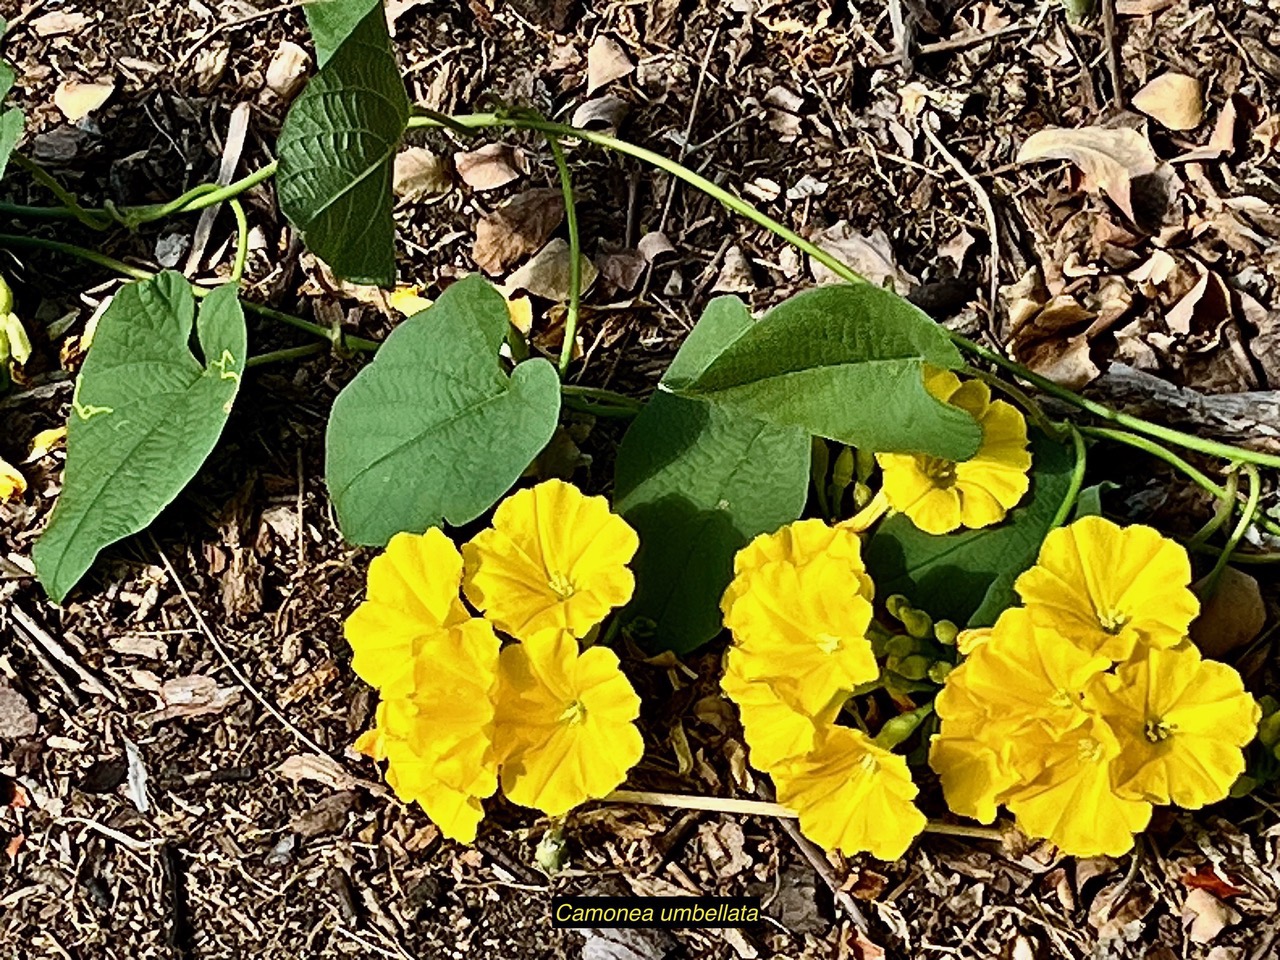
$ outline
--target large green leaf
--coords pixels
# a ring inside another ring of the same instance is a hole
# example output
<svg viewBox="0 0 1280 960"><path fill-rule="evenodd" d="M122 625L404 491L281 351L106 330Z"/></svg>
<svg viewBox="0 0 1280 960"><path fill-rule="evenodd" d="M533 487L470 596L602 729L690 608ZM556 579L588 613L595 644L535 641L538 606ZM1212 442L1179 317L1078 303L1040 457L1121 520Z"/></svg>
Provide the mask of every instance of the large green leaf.
<svg viewBox="0 0 1280 960"><path fill-rule="evenodd" d="M314 0L303 7L316 50L318 64L322 67L347 38L373 9L382 10L382 0Z"/></svg>
<svg viewBox="0 0 1280 960"><path fill-rule="evenodd" d="M395 284L395 233L392 212L392 169L394 156L408 123L410 104L393 55L381 5L369 10L292 104L279 138L278 194L281 210L302 233L308 247L340 277L360 283Z"/></svg>
<svg viewBox="0 0 1280 960"><path fill-rule="evenodd" d="M4 173L11 154L23 130L24 118L20 108L13 107L0 114L0 178ZM7 96L13 85L15 78L15 71L6 63L0 62L0 103Z"/></svg>
<svg viewBox="0 0 1280 960"><path fill-rule="evenodd" d="M247 353L245 322L234 284L221 287L204 297L196 327L203 363L194 356L189 343L195 311L192 288L180 274L166 271L154 279L124 286L102 316L76 386L68 429L64 485L49 525L33 550L37 573L50 596L60 602L90 566L102 548L145 528L194 476L217 442L236 398Z"/></svg>
<svg viewBox="0 0 1280 960"><path fill-rule="evenodd" d="M502 370L498 353L510 320L504 298L482 278L473 275L450 286L432 307L406 320L393 331L370 364L341 392L333 406L326 439L326 477L344 535L356 544L383 545L398 531L422 531L444 520L456 526L477 518L509 489L552 436L558 420L560 401L559 381L553 366L541 358L517 364L509 378Z"/></svg>
<svg viewBox="0 0 1280 960"><path fill-rule="evenodd" d="M739 415L749 415L870 450L919 452L953 460L964 460L976 452L982 435L976 422L961 410L934 399L923 387L924 364L951 369L961 367L962 357L938 325L916 307L888 291L866 284L823 287L799 294L775 308L712 361L695 380L672 387L680 394L709 400Z"/></svg>
<svg viewBox="0 0 1280 960"><path fill-rule="evenodd" d="M808 485L810 437L798 428L776 426L702 401L662 392L655 394L628 430L617 455L615 492L617 510L637 529L642 543L636 560L637 592L624 616L649 619L656 624L652 647L686 653L714 638L722 628L718 600L732 578L732 556L756 534L771 531L797 518L804 507ZM662 382L667 385L686 382L700 375L713 358L753 325L747 309L735 297L713 299L678 353Z"/></svg>
<svg viewBox="0 0 1280 960"><path fill-rule="evenodd" d="M1004 522L996 526L940 536L920 532L904 514L890 517L878 527L868 546L867 562L880 596L903 593L913 604L936 618L946 618L962 625L985 626L994 623L1000 612L1017 601L1012 586L1017 576L1032 564L1058 510L1069 491L1074 458L1070 449L1033 429L1031 446L1033 459L1032 488L1024 504L1012 510Z"/></svg>

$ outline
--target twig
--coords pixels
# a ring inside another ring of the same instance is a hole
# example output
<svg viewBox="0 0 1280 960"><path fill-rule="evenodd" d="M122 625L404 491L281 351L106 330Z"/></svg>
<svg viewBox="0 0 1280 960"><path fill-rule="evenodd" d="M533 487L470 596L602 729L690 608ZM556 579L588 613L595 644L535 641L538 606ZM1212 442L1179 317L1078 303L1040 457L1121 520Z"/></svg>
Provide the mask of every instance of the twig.
<svg viewBox="0 0 1280 960"><path fill-rule="evenodd" d="M121 706L121 702L113 692L81 665L44 629L20 607L16 603L12 603L10 608L12 617L19 627L21 632L51 657L73 672L90 692L104 697L117 707Z"/></svg>
<svg viewBox="0 0 1280 960"><path fill-rule="evenodd" d="M1101 0L1101 10L1105 39L1107 64L1113 89L1113 101L1117 111L1123 109L1126 104L1123 85L1119 38L1116 17L1115 0Z"/></svg>
<svg viewBox="0 0 1280 960"><path fill-rule="evenodd" d="M723 798L706 796L673 794L644 791L616 790L602 799L607 802L642 804L689 810L701 810L762 816L784 819L795 819L798 815L795 811L776 803L733 798Z"/></svg>
<svg viewBox="0 0 1280 960"><path fill-rule="evenodd" d="M919 57L962 50L988 42L1011 34L1024 32L1032 29L1034 24L1016 23L979 34L969 34L921 45L915 46L915 56ZM871 61L872 66L888 66L900 61L902 57L898 52L875 57Z"/></svg>
<svg viewBox="0 0 1280 960"><path fill-rule="evenodd" d="M6 29L0 36L0 40L7 39L28 21L34 14L38 10L43 6L46 0L34 0L16 16L8 21Z"/></svg>
<svg viewBox="0 0 1280 960"><path fill-rule="evenodd" d="M328 753L306 734L297 727L276 707L266 699L247 676L231 658L226 649L209 627L166 554L152 535L152 543L170 578L179 591L201 632L210 643L238 682L258 701L261 706L302 743L320 756L332 760Z"/></svg>
<svg viewBox="0 0 1280 960"><path fill-rule="evenodd" d="M870 927L867 918L850 893L844 889L824 851L802 834L796 821L788 819L779 820L783 829L795 844L801 853L828 887L835 901L849 916L856 927L865 934Z"/></svg>
<svg viewBox="0 0 1280 960"><path fill-rule="evenodd" d="M927 138L942 157L972 191L985 216L989 241L989 318L994 328L998 313L1000 247L998 232L998 223L989 195L981 185L943 144L931 127L929 121L931 115L922 118L921 126Z"/></svg>

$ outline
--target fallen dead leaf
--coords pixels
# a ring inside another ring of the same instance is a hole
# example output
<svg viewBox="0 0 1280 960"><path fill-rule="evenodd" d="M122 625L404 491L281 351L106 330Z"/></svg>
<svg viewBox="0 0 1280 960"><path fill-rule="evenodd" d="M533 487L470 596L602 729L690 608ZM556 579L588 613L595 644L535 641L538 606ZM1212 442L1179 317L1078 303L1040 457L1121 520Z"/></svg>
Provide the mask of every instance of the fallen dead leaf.
<svg viewBox="0 0 1280 960"><path fill-rule="evenodd" d="M725 252L724 262L712 288L713 293L747 294L756 289L751 262L738 245L733 245Z"/></svg>
<svg viewBox="0 0 1280 960"><path fill-rule="evenodd" d="M1131 193L1131 182L1135 178L1156 172L1158 161L1149 141L1136 130L1086 127L1081 129L1047 128L1032 135L1022 146L1017 156L1017 163L1039 162L1046 160L1067 160L1077 166L1085 176L1085 188L1092 191L1101 190L1133 221L1134 215Z"/></svg>
<svg viewBox="0 0 1280 960"><path fill-rule="evenodd" d="M975 238L966 228L962 227L959 232L939 246L937 253L939 258L951 260L958 272L963 270L964 263L967 252L975 242Z"/></svg>
<svg viewBox="0 0 1280 960"><path fill-rule="evenodd" d="M1187 337L1193 333L1215 330L1230 314L1230 298L1223 281L1212 271L1205 271L1197 284L1165 313L1165 322L1170 331Z"/></svg>
<svg viewBox="0 0 1280 960"><path fill-rule="evenodd" d="M38 719L24 697L5 683L0 682L0 739L14 740L27 738L35 735L38 725Z"/></svg>
<svg viewBox="0 0 1280 960"><path fill-rule="evenodd" d="M359 793L353 790L345 790L330 795L318 801L308 810L294 817L290 823L290 829L303 838L310 838L338 832L346 822L347 815L358 807L360 800Z"/></svg>
<svg viewBox="0 0 1280 960"><path fill-rule="evenodd" d="M240 687L221 687L214 678L206 675L193 675L164 681L157 692L162 707L148 717L153 723L178 717L189 718L219 713L240 699Z"/></svg>
<svg viewBox="0 0 1280 960"><path fill-rule="evenodd" d="M1197 944L1207 944L1212 942L1222 930L1241 921L1241 914L1204 889L1196 888L1189 892L1181 911L1183 926L1187 928L1190 940Z"/></svg>
<svg viewBox="0 0 1280 960"><path fill-rule="evenodd" d="M571 120L571 126L608 132L616 130L626 112L627 106L626 102L612 94L586 101L575 110Z"/></svg>
<svg viewBox="0 0 1280 960"><path fill-rule="evenodd" d="M1214 160L1233 153L1236 148L1236 133L1239 116L1236 94L1226 101L1220 111L1209 139L1205 146L1195 148L1173 159L1177 163L1195 161Z"/></svg>
<svg viewBox="0 0 1280 960"><path fill-rule="evenodd" d="M69 11L54 11L38 17L31 21L31 28L38 37L50 37L75 33L81 31L91 23L90 18L82 13Z"/></svg>
<svg viewBox="0 0 1280 960"><path fill-rule="evenodd" d="M282 40L273 55L267 69L265 81L267 88L283 100L290 100L305 82L305 74L311 58L303 47L288 40Z"/></svg>
<svg viewBox="0 0 1280 960"><path fill-rule="evenodd" d="M197 89L202 94L208 94L216 87L225 73L229 62L230 44L225 42L217 42L207 46L199 51L193 64Z"/></svg>
<svg viewBox="0 0 1280 960"><path fill-rule="evenodd" d="M162 659L167 655L168 647L166 643L158 637L150 636L126 635L110 638L108 643L112 651L125 656L134 656L157 660Z"/></svg>
<svg viewBox="0 0 1280 960"><path fill-rule="evenodd" d="M276 773L294 782L311 781L323 784L339 791L347 791L357 788L361 783L360 779L350 774L336 761L329 757L316 754L301 754L288 757L275 768Z"/></svg>
<svg viewBox="0 0 1280 960"><path fill-rule="evenodd" d="M1190 639L1207 656L1220 659L1248 644L1260 634L1266 623L1267 611L1258 582L1253 576L1228 565L1222 570L1214 593L1202 602L1201 612L1190 628ZM1198 594L1206 581L1194 585Z"/></svg>
<svg viewBox="0 0 1280 960"><path fill-rule="evenodd" d="M640 238L637 247L639 253L649 264L655 264L676 254L675 248L671 243L665 233L657 231L651 231Z"/></svg>
<svg viewBox="0 0 1280 960"><path fill-rule="evenodd" d="M393 161L393 189L396 195L411 201L418 201L429 196L437 196L448 192L452 185L446 161L429 150L421 147L409 147L399 152Z"/></svg>
<svg viewBox="0 0 1280 960"><path fill-rule="evenodd" d="M563 220L565 209L562 190L556 188L540 188L522 192L478 221L472 256L478 267L490 275L501 274L525 257L542 248Z"/></svg>
<svg viewBox="0 0 1280 960"><path fill-rule="evenodd" d="M1132 104L1134 108L1156 120L1168 129L1182 131L1194 129L1203 121L1205 109L1202 86L1198 79L1178 72L1167 72L1153 79L1133 95Z"/></svg>
<svg viewBox="0 0 1280 960"><path fill-rule="evenodd" d="M917 282L899 267L888 236L880 227L875 228L869 233L860 233L842 219L815 236L813 240L818 246L846 264L875 286L887 287L903 295ZM842 278L827 267L815 260L810 263L816 281L821 284L845 282Z"/></svg>
<svg viewBox="0 0 1280 960"><path fill-rule="evenodd" d="M567 300L569 288L569 249L567 241L561 238L554 238L533 257L509 277L505 286L511 295L523 292L557 302ZM598 274L595 267L585 256L580 255L582 265L581 286L582 291L588 290Z"/></svg>
<svg viewBox="0 0 1280 960"><path fill-rule="evenodd" d="M636 68L624 48L616 41L604 35L599 35L594 40L588 52L587 61L587 95L591 94L610 83L628 75Z"/></svg>
<svg viewBox="0 0 1280 960"><path fill-rule="evenodd" d="M1228 899L1245 893L1246 889L1231 882L1224 874L1220 874L1217 867L1209 863L1203 863L1195 871L1182 875L1181 882L1189 888L1206 890L1220 899Z"/></svg>
<svg viewBox="0 0 1280 960"><path fill-rule="evenodd" d="M499 188L519 178L523 173L523 153L516 147L503 143L491 143L472 151L454 153L454 162L459 176L470 188L481 191Z"/></svg>
<svg viewBox="0 0 1280 960"><path fill-rule="evenodd" d="M113 82L84 83L79 81L67 80L58 85L54 94L54 103L67 119L73 122L78 121L99 108L108 100L114 91L115 87Z"/></svg>
<svg viewBox="0 0 1280 960"><path fill-rule="evenodd" d="M1101 371L1093 361L1087 336L1082 334L1062 341L1043 341L1023 362L1036 372L1069 389L1078 390L1097 378Z"/></svg>
<svg viewBox="0 0 1280 960"><path fill-rule="evenodd" d="M595 263L602 278L621 292L630 292L634 290L646 266L646 260L637 251L622 251L597 256Z"/></svg>

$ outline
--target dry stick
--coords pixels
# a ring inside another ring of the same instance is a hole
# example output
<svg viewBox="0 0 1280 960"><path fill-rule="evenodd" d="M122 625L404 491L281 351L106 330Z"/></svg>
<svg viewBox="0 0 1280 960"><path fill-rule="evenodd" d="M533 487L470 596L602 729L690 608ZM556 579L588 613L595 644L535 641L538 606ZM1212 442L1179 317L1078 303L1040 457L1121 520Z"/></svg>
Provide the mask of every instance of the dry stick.
<svg viewBox="0 0 1280 960"><path fill-rule="evenodd" d="M1101 0L1101 8L1105 39L1107 64L1113 88L1113 100L1117 111L1123 109L1126 103L1123 86L1119 36L1117 26L1115 0Z"/></svg>
<svg viewBox="0 0 1280 960"><path fill-rule="evenodd" d="M311 738L297 727L257 689L229 655L203 617L169 559L152 536L152 543L164 566L168 575L178 589L201 632L210 643L236 679L260 704L270 714L301 742L318 755L329 760L334 759Z"/></svg>
<svg viewBox="0 0 1280 960"><path fill-rule="evenodd" d="M1016 23L979 34L968 34L917 46L914 53L918 57L934 54L959 51L991 41L1008 35L1027 31L1033 28L1034 24ZM897 52L871 58L871 66L888 66L900 61L901 57Z"/></svg>
<svg viewBox="0 0 1280 960"><path fill-rule="evenodd" d="M866 916L850 893L844 889L840 879L822 849L802 834L796 820L784 819L779 822L783 829L830 890L834 900L839 904L850 917L857 928L864 933L869 932L869 924Z"/></svg>
<svg viewBox="0 0 1280 960"><path fill-rule="evenodd" d="M30 641L38 645L48 655L76 674L87 689L96 694L104 697L116 706L121 706L121 702L113 692L83 667L46 631L17 604L13 603L11 607L12 617Z"/></svg>
<svg viewBox="0 0 1280 960"><path fill-rule="evenodd" d="M931 128L929 123L930 115L922 118L921 126L927 138L938 152L972 191L985 216L989 238L989 317L994 327L997 318L999 287L999 272L1000 250L997 219L989 196L981 185L947 149Z"/></svg>

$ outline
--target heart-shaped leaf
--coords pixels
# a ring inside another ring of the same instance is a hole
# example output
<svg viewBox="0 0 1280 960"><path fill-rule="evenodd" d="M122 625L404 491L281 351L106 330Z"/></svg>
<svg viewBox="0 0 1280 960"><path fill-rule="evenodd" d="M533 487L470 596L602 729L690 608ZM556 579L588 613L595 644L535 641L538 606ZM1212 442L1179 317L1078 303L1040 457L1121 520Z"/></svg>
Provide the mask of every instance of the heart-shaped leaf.
<svg viewBox="0 0 1280 960"><path fill-rule="evenodd" d="M482 514L513 485L553 434L558 420L561 392L553 365L538 357L517 365L508 378L497 355L510 321L505 299L483 279L474 275L451 285L430 308L401 323L389 336L373 360L340 394L333 405L326 440L326 478L344 536L358 544L383 545L398 531L422 531L444 520L456 526Z"/></svg>
<svg viewBox="0 0 1280 960"><path fill-rule="evenodd" d="M279 138L278 196L282 212L301 232L308 247L340 277L354 282L393 286L395 278L395 233L392 215L392 171L395 154L407 126L410 106L392 51L380 3L359 21L292 105Z"/></svg>
<svg viewBox="0 0 1280 960"><path fill-rule="evenodd" d="M1012 582L1033 563L1053 520L1069 491L1074 463L1070 449L1035 429L1030 432L1033 462L1031 490L1027 499L999 525L945 535L931 535L918 530L904 514L892 516L879 525L868 546L867 565L876 583L878 596L904 594L911 603L936 618L946 618L963 625L986 626L993 624L1003 610L1017 602Z"/></svg>
<svg viewBox="0 0 1280 960"><path fill-rule="evenodd" d="M0 114L0 178L4 173L10 156L23 130L24 118L21 110L16 107L12 107ZM15 79L15 71L6 63L0 62L0 103L7 97Z"/></svg>
<svg viewBox="0 0 1280 960"><path fill-rule="evenodd" d="M210 292L200 307L197 332L203 363L193 355L189 343L195 312L192 288L180 274L167 271L153 279L124 286L102 316L77 383L68 428L64 485L49 525L33 549L37 575L51 597L60 602L90 566L102 548L147 527L196 474L218 440L234 403L247 353L245 321L234 284Z"/></svg>
<svg viewBox="0 0 1280 960"><path fill-rule="evenodd" d="M656 627L650 647L686 653L713 639L722 629L719 600L732 577L733 555L756 534L774 530L801 515L808 488L810 437L797 427L781 427L698 400L656 392L627 432L617 455L615 484L616 508L639 531L641 546L635 562L637 593L623 616L652 620ZM753 325L746 307L734 296L713 299L664 376L665 385L695 379L720 352Z"/></svg>
<svg viewBox="0 0 1280 960"><path fill-rule="evenodd" d="M981 439L981 429L969 415L932 397L922 384L925 363L953 370L963 365L960 354L939 326L915 306L886 290L864 284L821 287L798 295L776 307L716 357L694 380L670 385L676 393L712 401L739 416L748 415L877 452L903 451L924 453L951 460L963 460L975 454Z"/></svg>
<svg viewBox="0 0 1280 960"><path fill-rule="evenodd" d="M314 0L303 7L316 51L318 64L322 67L372 10L382 11L383 5L382 0Z"/></svg>

